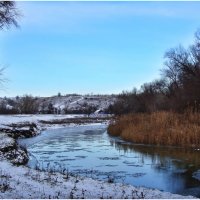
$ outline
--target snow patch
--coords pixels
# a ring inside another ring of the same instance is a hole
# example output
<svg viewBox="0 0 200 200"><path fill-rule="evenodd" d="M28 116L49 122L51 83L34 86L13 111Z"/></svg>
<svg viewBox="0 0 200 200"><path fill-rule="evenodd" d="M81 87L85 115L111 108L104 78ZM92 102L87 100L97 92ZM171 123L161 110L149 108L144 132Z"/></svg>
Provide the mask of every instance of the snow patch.
<svg viewBox="0 0 200 200"><path fill-rule="evenodd" d="M198 170L195 172L194 172L192 177L200 181L200 169Z"/></svg>
<svg viewBox="0 0 200 200"><path fill-rule="evenodd" d="M8 136L8 135L4 133L0 133L0 151L6 149L13 147L15 144L15 140L13 138L9 137Z"/></svg>

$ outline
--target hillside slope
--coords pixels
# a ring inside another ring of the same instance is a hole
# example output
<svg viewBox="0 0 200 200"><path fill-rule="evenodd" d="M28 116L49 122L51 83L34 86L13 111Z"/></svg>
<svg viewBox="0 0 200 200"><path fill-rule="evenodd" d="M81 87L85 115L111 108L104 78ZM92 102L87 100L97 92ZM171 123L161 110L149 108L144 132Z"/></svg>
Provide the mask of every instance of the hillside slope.
<svg viewBox="0 0 200 200"><path fill-rule="evenodd" d="M36 113L49 114L80 114L101 113L105 113L107 108L115 102L117 97L114 95L76 95L72 94L72 95L68 94L70 95L61 96L43 97L32 97L34 101L33 101L37 106ZM7 114L3 112L3 110L7 111L11 110L15 110L15 114L19 113L23 113L21 108L20 107L23 101L24 97L20 97L8 98L4 97L6 98L0 98L0 114ZM8 112L8 114L12 114L10 113ZM25 113L28 114L30 113Z"/></svg>

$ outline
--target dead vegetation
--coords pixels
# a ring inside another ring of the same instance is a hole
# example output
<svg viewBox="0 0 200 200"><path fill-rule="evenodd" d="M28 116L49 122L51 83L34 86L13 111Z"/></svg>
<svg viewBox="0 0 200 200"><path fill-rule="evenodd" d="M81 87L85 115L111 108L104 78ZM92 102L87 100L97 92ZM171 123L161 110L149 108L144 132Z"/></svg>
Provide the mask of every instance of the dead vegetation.
<svg viewBox="0 0 200 200"><path fill-rule="evenodd" d="M108 129L108 133L113 136L120 136L122 139L136 143L147 144L161 145L172 146L191 147L200 148L200 113L195 113L188 111L183 114L179 114L174 112L162 112L156 112L149 114L145 113L141 114L130 114L121 116L117 118L109 125Z"/></svg>

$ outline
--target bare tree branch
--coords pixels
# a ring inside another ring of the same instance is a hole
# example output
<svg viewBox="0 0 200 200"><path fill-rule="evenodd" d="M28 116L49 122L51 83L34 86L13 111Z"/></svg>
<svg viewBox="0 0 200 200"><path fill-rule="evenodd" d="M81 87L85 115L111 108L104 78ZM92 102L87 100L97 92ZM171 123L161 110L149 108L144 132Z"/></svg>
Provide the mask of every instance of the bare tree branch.
<svg viewBox="0 0 200 200"><path fill-rule="evenodd" d="M13 1L0 1L0 29L8 28L6 29L10 28L10 26L14 25L15 27L19 27L18 22L17 24L17 20L20 16L20 15L16 7L16 3Z"/></svg>

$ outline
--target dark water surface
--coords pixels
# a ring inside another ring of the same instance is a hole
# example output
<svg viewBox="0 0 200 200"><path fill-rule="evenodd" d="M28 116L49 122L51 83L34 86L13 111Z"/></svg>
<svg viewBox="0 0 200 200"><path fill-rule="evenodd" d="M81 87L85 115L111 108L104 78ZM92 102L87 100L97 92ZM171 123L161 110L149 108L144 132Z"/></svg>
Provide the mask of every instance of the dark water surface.
<svg viewBox="0 0 200 200"><path fill-rule="evenodd" d="M94 125L92 126L81 126L73 127L51 130L47 130L37 137L19 140L20 144L25 146L30 154L30 159L27 165L32 168L38 167L42 169L53 169L57 171L61 171L65 169L70 172L78 174L82 176L103 180L110 180L115 182L119 182L131 184L135 186L142 186L154 188L184 195L193 195L200 198L200 181L192 178L192 174L200 168L200 151L186 150L179 148L156 147L150 146L130 144L119 139L111 137L107 134L105 125Z"/></svg>

